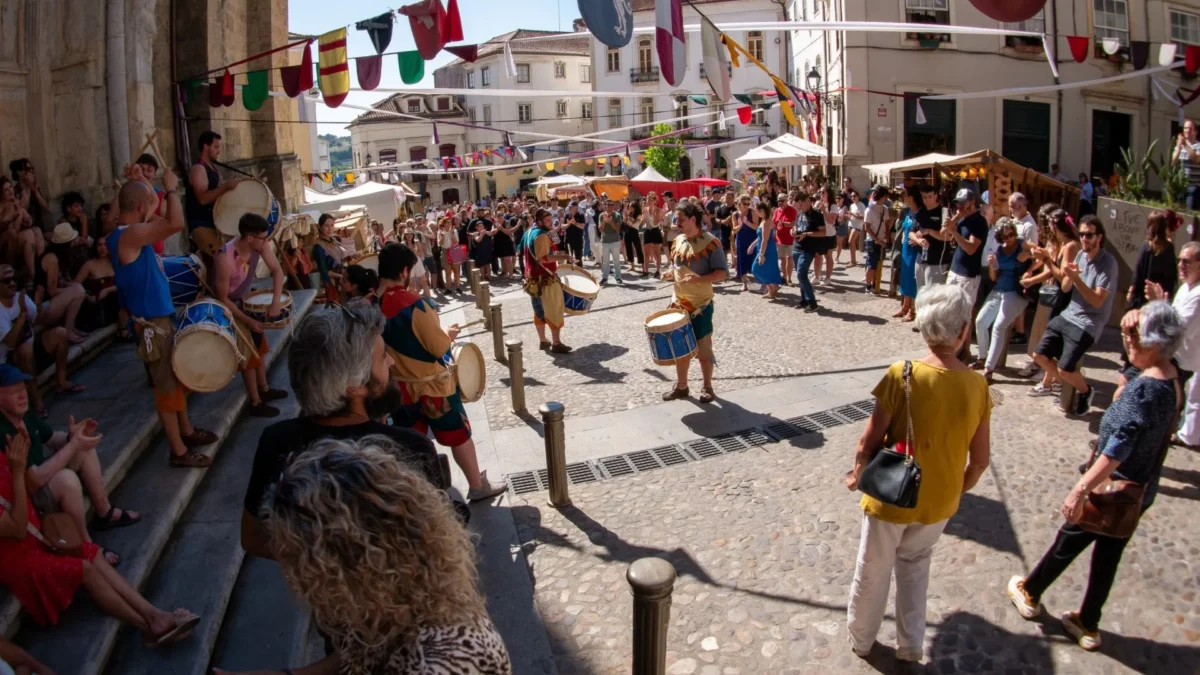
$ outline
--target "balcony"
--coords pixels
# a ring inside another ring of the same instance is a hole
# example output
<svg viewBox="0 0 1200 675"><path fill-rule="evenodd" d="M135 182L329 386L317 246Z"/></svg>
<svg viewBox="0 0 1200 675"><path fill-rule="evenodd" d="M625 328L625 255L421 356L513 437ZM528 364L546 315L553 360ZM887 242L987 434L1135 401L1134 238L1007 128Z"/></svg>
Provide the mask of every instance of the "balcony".
<svg viewBox="0 0 1200 675"><path fill-rule="evenodd" d="M658 82L660 75L660 69L656 66L631 68L630 73L631 83L636 84L640 84L644 83L651 84Z"/></svg>
<svg viewBox="0 0 1200 675"><path fill-rule="evenodd" d="M706 72L704 64L700 62L699 69L699 77L703 79L706 77ZM730 78L733 76L732 67L732 63L727 63L727 67Z"/></svg>

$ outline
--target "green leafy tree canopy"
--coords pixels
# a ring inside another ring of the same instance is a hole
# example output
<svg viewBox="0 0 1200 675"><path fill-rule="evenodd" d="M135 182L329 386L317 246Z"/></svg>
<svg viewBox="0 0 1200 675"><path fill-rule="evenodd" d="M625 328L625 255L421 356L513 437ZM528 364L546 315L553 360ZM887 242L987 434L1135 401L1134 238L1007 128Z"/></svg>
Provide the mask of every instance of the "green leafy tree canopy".
<svg viewBox="0 0 1200 675"><path fill-rule="evenodd" d="M647 165L653 168L668 179L675 180L679 174L679 161L685 154L682 140L677 137L670 137L655 141L655 145L647 149L645 153L645 161ZM654 126L652 132L652 136L659 136L671 133L676 130L670 125L665 123Z"/></svg>

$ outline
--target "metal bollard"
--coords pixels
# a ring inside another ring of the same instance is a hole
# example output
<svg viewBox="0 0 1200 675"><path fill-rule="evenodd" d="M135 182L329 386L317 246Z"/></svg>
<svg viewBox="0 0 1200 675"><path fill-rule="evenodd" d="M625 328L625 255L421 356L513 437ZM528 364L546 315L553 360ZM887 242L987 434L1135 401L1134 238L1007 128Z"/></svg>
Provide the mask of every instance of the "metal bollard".
<svg viewBox="0 0 1200 675"><path fill-rule="evenodd" d="M478 293L476 299L477 308L483 313L484 329L490 329L490 318L488 310L491 303L490 296L490 282L484 281L480 281L478 287Z"/></svg>
<svg viewBox="0 0 1200 675"><path fill-rule="evenodd" d="M1060 377L1061 391L1059 401L1059 406L1062 412L1071 415L1075 414L1076 399L1079 393L1075 388ZM1086 378L1083 368L1081 366L1078 371L1080 376Z"/></svg>
<svg viewBox="0 0 1200 675"><path fill-rule="evenodd" d="M512 411L516 414L524 414L526 410L523 376L523 343L518 339L506 341L507 357L509 368L510 385L512 402Z"/></svg>
<svg viewBox="0 0 1200 675"><path fill-rule="evenodd" d="M669 622L671 599L676 572L673 566L664 559L649 557L637 560L628 567L627 576L633 598L633 631L632 635L633 653L632 675L664 675L666 671L666 640Z"/></svg>
<svg viewBox="0 0 1200 675"><path fill-rule="evenodd" d="M572 505L568 492L565 455L565 437L563 417L565 408L560 402L546 402L539 407L543 425L551 506L558 508L566 508Z"/></svg>
<svg viewBox="0 0 1200 675"><path fill-rule="evenodd" d="M472 294L476 299L476 303L478 303L477 299L479 294L479 285L481 282L481 272L477 269L470 270L469 283Z"/></svg>
<svg viewBox="0 0 1200 675"><path fill-rule="evenodd" d="M466 268L465 276L467 277L469 282L472 277L473 272L476 270L476 266L473 260L468 259L465 263L465 270Z"/></svg>
<svg viewBox="0 0 1200 675"><path fill-rule="evenodd" d="M492 332L494 353L495 360L499 362L504 362L505 358L505 349L502 313L502 305L498 302L492 302L490 305L490 325L489 327Z"/></svg>

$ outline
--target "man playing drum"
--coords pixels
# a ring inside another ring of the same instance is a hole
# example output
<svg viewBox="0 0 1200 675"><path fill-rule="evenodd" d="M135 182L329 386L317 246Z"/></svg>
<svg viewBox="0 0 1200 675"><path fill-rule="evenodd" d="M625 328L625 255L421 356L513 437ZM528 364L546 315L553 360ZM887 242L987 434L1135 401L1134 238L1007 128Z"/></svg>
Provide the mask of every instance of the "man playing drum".
<svg viewBox="0 0 1200 675"><path fill-rule="evenodd" d="M728 264L725 253L716 237L701 229L702 211L699 206L685 201L676 206L675 213L682 233L673 242L670 255L674 268L666 273L673 282L674 299L671 306L688 313L695 336L704 386L699 400L702 404L712 402L715 397L712 385L714 358L712 343L713 323L713 284L728 278ZM662 396L664 402L689 397L688 376L691 356L676 361L677 385Z"/></svg>
<svg viewBox="0 0 1200 675"><path fill-rule="evenodd" d="M114 279L124 305L134 319L138 355L148 366L154 389L155 407L171 451L170 465L174 467L208 467L211 458L190 449L211 444L218 440L214 432L192 427L187 413L185 388L176 380L172 363L175 327L175 314L166 274L151 244L179 232L184 228L183 211L177 195L178 179L170 169L164 170L163 183L168 206L166 218L152 216L158 201L154 191L144 180L139 166L131 169L131 180L122 187L118 196L118 228L108 236L107 243L114 270Z"/></svg>
<svg viewBox="0 0 1200 675"><path fill-rule="evenodd" d="M200 157L190 170L188 176L190 188L186 196L186 219L190 238L196 250L207 256L214 256L223 245L223 240L214 222L214 205L216 200L237 186L242 180L236 179L221 183L220 177L215 167L221 151L221 135L211 130L202 133L199 138L198 147Z"/></svg>
<svg viewBox="0 0 1200 675"><path fill-rule="evenodd" d="M501 493L507 488L504 483L492 483L479 468L469 420L463 404L457 381L442 359L449 351L460 330L455 324L447 331L442 329L436 307L431 301L408 289L411 273L417 261L415 253L403 244L393 242L384 246L379 255L379 305L386 322L383 333L384 342L394 362L392 371L401 391L401 405L391 415L395 426L412 428L421 433L431 429L438 443L450 447L455 461L466 476L469 486L468 501L484 500Z"/></svg>
<svg viewBox="0 0 1200 675"><path fill-rule="evenodd" d="M240 218L238 226L239 236L228 242L214 257L211 283L215 298L228 308L236 323L240 334L238 348L248 352L248 357L241 368L250 406L247 413L256 417L276 417L280 411L266 402L287 397L287 391L271 389L267 381L265 364L262 358L269 350L264 331L260 323L243 311L242 302L250 290L260 257L271 272L273 281L272 301L267 314L272 319L279 316L281 299L284 283L284 273L268 241L269 226L265 218L255 213L246 213ZM253 350L242 339L247 337L253 344Z"/></svg>
<svg viewBox="0 0 1200 675"><path fill-rule="evenodd" d="M523 238L522 249L525 265L525 275L524 290L531 298L535 327L539 337L539 348L557 354L571 353L572 348L562 343L560 334L564 323L564 301L562 287L556 272L558 262L572 262L569 255L555 252L549 234L552 227L552 215L547 209L537 209L532 226ZM550 328L552 342L546 339L546 325Z"/></svg>

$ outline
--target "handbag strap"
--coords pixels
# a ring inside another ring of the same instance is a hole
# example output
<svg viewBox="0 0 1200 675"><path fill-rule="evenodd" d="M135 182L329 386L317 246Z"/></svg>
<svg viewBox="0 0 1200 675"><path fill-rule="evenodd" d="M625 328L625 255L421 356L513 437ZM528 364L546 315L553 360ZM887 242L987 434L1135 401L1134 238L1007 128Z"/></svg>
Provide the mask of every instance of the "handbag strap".
<svg viewBox="0 0 1200 675"><path fill-rule="evenodd" d="M912 362L906 360L903 371L903 378L905 399L906 421L906 438L908 449L905 461L906 465L911 465L915 460L915 447L913 437L913 427L911 411L911 383L913 368Z"/></svg>
<svg viewBox="0 0 1200 675"><path fill-rule="evenodd" d="M26 528L28 533L35 537L38 541L52 550L56 549L36 527L27 519L27 523ZM13 509L11 504L2 496L0 496L0 506L6 511L11 513Z"/></svg>

